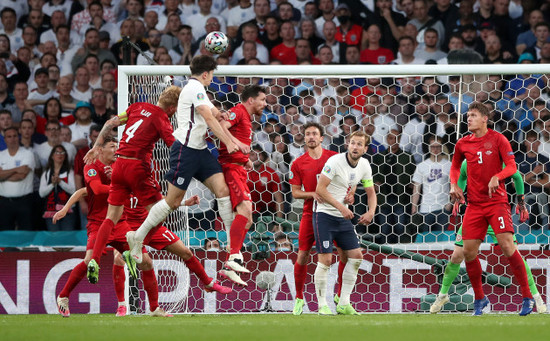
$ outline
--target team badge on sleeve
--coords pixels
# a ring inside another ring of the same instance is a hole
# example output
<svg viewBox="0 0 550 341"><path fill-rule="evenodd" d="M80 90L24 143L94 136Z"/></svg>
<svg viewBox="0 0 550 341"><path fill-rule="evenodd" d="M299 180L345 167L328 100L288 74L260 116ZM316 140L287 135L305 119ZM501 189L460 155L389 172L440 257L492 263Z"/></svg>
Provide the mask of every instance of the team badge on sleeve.
<svg viewBox="0 0 550 341"><path fill-rule="evenodd" d="M198 93L197 95L197 99L200 100L204 100L204 98L205 98L203 93Z"/></svg>
<svg viewBox="0 0 550 341"><path fill-rule="evenodd" d="M88 176L91 177L92 177L97 175L97 171L94 169L89 169L87 173Z"/></svg>
<svg viewBox="0 0 550 341"><path fill-rule="evenodd" d="M234 120L236 117L236 113L231 111L230 113L229 111L229 120Z"/></svg>
<svg viewBox="0 0 550 341"><path fill-rule="evenodd" d="M293 179L294 177L294 175L292 171L290 171L289 174L289 180Z"/></svg>
<svg viewBox="0 0 550 341"><path fill-rule="evenodd" d="M325 165L323 169L323 173L325 173L330 174L331 170L331 167L329 165Z"/></svg>

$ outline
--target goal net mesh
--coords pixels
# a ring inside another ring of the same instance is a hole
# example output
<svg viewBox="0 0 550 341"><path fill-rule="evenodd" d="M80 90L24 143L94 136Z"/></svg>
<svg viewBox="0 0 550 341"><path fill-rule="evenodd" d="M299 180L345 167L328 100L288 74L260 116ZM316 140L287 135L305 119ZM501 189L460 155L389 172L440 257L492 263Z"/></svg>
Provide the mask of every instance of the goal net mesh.
<svg viewBox="0 0 550 341"><path fill-rule="evenodd" d="M351 300L357 310L363 312L407 312L428 311L440 287L444 269L455 246L455 231L460 227L463 208L457 217L452 217L449 196L449 168L456 140L467 133L466 114L468 105L474 101L483 102L490 110L490 127L504 134L511 143L525 187L525 199L530 213L527 222L520 222L515 210L516 190L511 179L506 182L519 248L532 272L535 285L545 301L550 283L547 279L549 266L548 193L550 113L547 104L550 92L546 76L533 74L515 74L437 75L421 72L379 76L358 71L352 76L342 76L300 72L277 75L249 71L243 76L220 67L208 92L217 108L227 111L238 102L241 89L249 83L263 84L267 90L267 107L262 116L253 117L254 144L260 147L251 153L251 160L258 160L249 175L255 221L246 237L243 252L250 273L241 276L249 285L245 288L234 286L234 292L224 297L203 291L195 275L190 273L181 260L163 251L150 250L158 274L160 307L174 313L202 313L276 311L291 312L296 293L293 273L298 247L298 230L303 204L300 200L293 200L288 182L291 162L304 152L303 124L310 121L319 122L325 129L324 147L338 152L346 151L347 136L357 129L370 134L371 141L366 157L372 164L379 206L372 225L355 225L363 250L364 258ZM226 257L227 235L218 215L213 195L200 183L192 182L187 196L197 194L202 198L199 206L179 209L170 216L166 223L195 253L210 276L216 277ZM481 246L480 258L484 271L484 290L496 311L517 311L522 301L519 288L500 250L489 237ZM156 104L159 95L167 85L185 83L187 69L175 67L169 74L135 75L129 69L127 81L118 85L128 89L127 104L142 101ZM449 292L451 300L443 310L457 312L473 309L473 293L463 264ZM165 195L167 186L162 177L169 167L169 149L160 141L154 151L154 173ZM313 277L317 257L313 250L304 289L307 312L317 310ZM353 206L354 222L367 210L365 190L358 186ZM143 284L139 280L134 289L138 313L148 311ZM337 257L330 270L328 300L331 306L336 288L338 264ZM273 271L276 277L266 293L257 282L257 275L263 271ZM220 249L205 250L208 240L219 240ZM216 140L211 135L207 139L212 152L216 153Z"/></svg>

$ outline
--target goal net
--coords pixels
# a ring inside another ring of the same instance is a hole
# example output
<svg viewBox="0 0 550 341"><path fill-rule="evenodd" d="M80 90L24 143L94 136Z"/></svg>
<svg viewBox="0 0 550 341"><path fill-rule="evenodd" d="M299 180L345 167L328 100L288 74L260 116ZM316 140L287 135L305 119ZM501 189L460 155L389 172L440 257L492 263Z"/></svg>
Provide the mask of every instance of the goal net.
<svg viewBox="0 0 550 341"><path fill-rule="evenodd" d="M523 181L529 218L523 223L515 212L516 188L511 180L506 181L520 251L532 271L535 286L545 301L550 285L548 278L550 233L548 229L548 183L550 147L549 65L519 65L341 66L219 66L209 92L213 103L222 110L228 110L239 102L239 94L245 85L258 82L267 88L267 108L262 116L253 117L254 145L260 146L250 154L256 165L249 175L256 220L246 237L243 253L251 274L241 276L249 285L245 288L234 287L234 292L224 297L203 291L195 275L191 274L180 260L162 251L151 251L159 283L159 300L162 308L174 313L204 313L276 311L291 312L296 293L293 271L298 249L298 229L303 203L292 198L288 181L291 161L303 153L304 137L302 125L310 121L319 122L325 129L324 148L344 153L348 135L358 129L370 134L371 141L366 157L372 164L379 206L373 223L368 226L354 225L365 254L351 299L356 309L362 312L407 312L428 311L440 287L444 269L455 246L455 232L461 224L461 213L453 218L449 198L449 167L456 140L467 133L466 112L469 104L478 100L490 109L490 127L504 134L511 143ZM226 257L227 234L218 216L212 193L199 183L192 183L188 195L199 194L201 205L175 211L165 225L192 248L210 276L216 277ZM120 66L118 77L119 111L138 100L156 104L161 91L170 84L183 85L190 69L184 66ZM489 238L481 245L480 258L484 271L484 290L496 311L517 311L521 302L520 290L499 248ZM456 312L473 308L473 293L463 264L449 291L451 301L443 309ZM168 169L169 151L163 143L158 143L154 152L155 175L165 192L164 174ZM317 310L313 277L317 256L312 252L304 291L306 312ZM365 192L359 185L353 206L355 220L367 210ZM147 300L140 281L133 289L138 312L147 312ZM332 302L336 288L338 263L334 262L330 270L328 302ZM271 270L276 276L265 292L265 277L258 284L258 273ZM216 154L216 140L209 135L209 145ZM219 248L205 249L213 241L219 241Z"/></svg>

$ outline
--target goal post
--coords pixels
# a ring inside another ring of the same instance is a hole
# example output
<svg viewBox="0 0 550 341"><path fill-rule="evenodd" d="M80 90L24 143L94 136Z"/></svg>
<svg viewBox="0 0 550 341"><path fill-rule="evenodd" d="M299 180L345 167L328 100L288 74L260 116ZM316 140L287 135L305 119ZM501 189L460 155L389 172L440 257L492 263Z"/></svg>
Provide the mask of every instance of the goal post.
<svg viewBox="0 0 550 341"><path fill-rule="evenodd" d="M290 164L303 150L303 122L312 120L319 122L326 130L323 147L339 151L345 151L346 136L354 129L364 130L373 138L366 156L373 166L379 205L373 225L355 227L365 251L352 301L359 312L407 312L426 311L439 289L443 268L454 247L454 233L461 221L451 217L448 211L448 166L456 140L466 133L465 114L470 103L476 100L486 104L491 112L491 126L510 140L523 175L536 171L531 163L532 153L550 153L542 147L536 151L529 150L533 137L544 146L550 144L547 102L550 98L550 64L518 64L474 65L453 64L449 65L318 65L218 66L213 90L209 91L216 105L225 110L236 104L243 86L255 81L266 86L268 107L264 116L254 118L255 140L267 155L265 162L277 176L272 178L261 175L249 181L259 212L246 238L244 256L251 274L241 276L249 283L247 288L234 287L235 293L225 297L203 292L196 277L190 274L182 262L162 251L152 253L158 277L161 307L175 313L233 313L263 311L267 305L277 311L291 312L295 295L293 265L296 259L298 229L302 202L292 199L288 182ZM212 194L196 183L191 191L201 197L202 206L179 209L169 217L166 226L192 248L210 276L215 277L225 258L226 233L215 209ZM548 246L550 242L548 227L548 192L544 188L550 167L525 181L525 196L530 212L529 220L524 224L513 214L520 250L530 267L539 291L545 299L550 287ZM191 73L188 66L118 66L118 111L123 112L132 102L143 101L155 104L161 92L175 80L180 83ZM482 245L480 258L486 272L484 289L498 311L516 311L521 303L518 286L510 281L512 275L499 251L488 241ZM444 309L456 312L471 309L473 296L465 272L461 271L450 291L452 300ZM168 170L169 149L160 141L153 153L154 173L165 195L164 173ZM305 288L306 312L317 310L313 278L316 256L312 251ZM274 271L275 283L267 293L255 285L256 277L261 271ZM353 209L356 215L366 212L366 193L359 186ZM328 302L332 302L338 264L334 263L330 270ZM276 212L272 190L275 186L283 195L284 212ZM221 251L205 251L202 246L209 237L221 241ZM144 313L146 306L142 284L138 283L141 304L138 310ZM508 180L507 187L514 214L515 189ZM403 152L393 160L388 149L397 144ZM443 158L436 157L431 146L441 144ZM439 166L425 169L426 159L435 160ZM211 139L211 147L215 147L216 139Z"/></svg>

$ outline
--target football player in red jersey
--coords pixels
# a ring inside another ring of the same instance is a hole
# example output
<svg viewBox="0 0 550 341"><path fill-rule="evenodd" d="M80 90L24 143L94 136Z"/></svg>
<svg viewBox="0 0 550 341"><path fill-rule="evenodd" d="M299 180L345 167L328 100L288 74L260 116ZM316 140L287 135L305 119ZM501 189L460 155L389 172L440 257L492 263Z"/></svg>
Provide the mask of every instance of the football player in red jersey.
<svg viewBox="0 0 550 341"><path fill-rule="evenodd" d="M482 270L478 255L479 246L484 239L489 225L493 227L496 237L504 255L508 258L515 277L520 285L523 298L523 302L520 316L524 316L532 312L534 300L529 289L527 276L523 260L516 248L513 241L514 228L512 222L510 206L504 184L504 179L514 174L517 169L513 152L510 143L503 135L487 127L489 112L486 106L478 102L474 102L468 107L467 117L468 129L473 133L460 139L456 144L450 173L451 182L450 197L460 202L464 202L463 192L457 184L460 174L461 164L465 158L467 162L468 188L468 203L463 222L464 253L467 271L475 294L474 309L473 315L478 316L483 314L483 309L489 304L489 300L484 294L482 287Z"/></svg>
<svg viewBox="0 0 550 341"><path fill-rule="evenodd" d="M264 87L255 84L246 86L241 93L241 103L230 109L228 113L229 119L225 121L220 121L221 126L235 143L239 142L247 146L244 152L240 150L234 153L229 153L226 146L223 142L220 144L218 161L222 168L225 180L228 186L233 210L236 214L232 224L229 228L229 256L226 262L224 270L220 271L221 275L242 286L246 286L246 282L243 281L234 269L240 269L239 272L250 273L244 266L242 256L240 252L247 232L253 221L252 214L252 205L250 193L247 183L247 173L252 167L249 157L250 146L252 141L252 128L251 117L261 114L266 106L266 92Z"/></svg>
<svg viewBox="0 0 550 341"><path fill-rule="evenodd" d="M310 255L311 249L315 241L313 230L312 218L314 201L320 199L316 193L317 181L323 167L328 159L338 153L322 148L321 144L323 140L324 130L322 126L317 123L310 122L304 125L304 131L306 146L306 152L301 156L292 162L289 182L292 187L292 194L294 199L304 199L303 215L300 222L299 233L299 249L297 259L294 267L294 271L296 294L296 300L293 315L301 315L303 311L303 307L305 303L303 297L303 290L307 273L307 265ZM339 249L340 257L338 272L338 282L341 283L342 273L346 263ZM352 202L354 192L348 193L348 201Z"/></svg>

